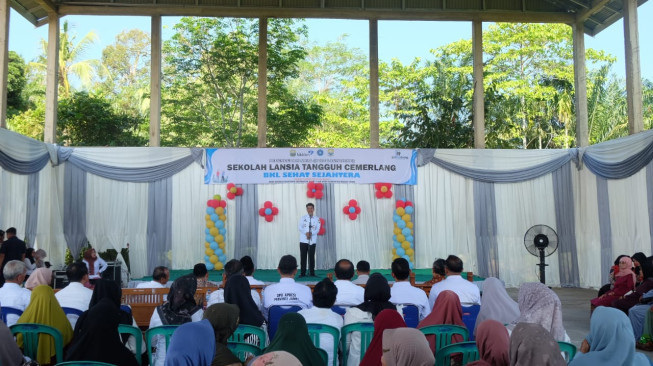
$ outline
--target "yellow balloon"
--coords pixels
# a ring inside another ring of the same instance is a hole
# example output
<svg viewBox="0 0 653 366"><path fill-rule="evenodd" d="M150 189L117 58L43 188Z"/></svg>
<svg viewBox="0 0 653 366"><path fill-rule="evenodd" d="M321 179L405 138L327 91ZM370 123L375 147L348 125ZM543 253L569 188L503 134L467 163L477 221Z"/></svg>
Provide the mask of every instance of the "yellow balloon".
<svg viewBox="0 0 653 366"><path fill-rule="evenodd" d="M222 242L218 242L218 245L220 249L224 249L225 247L225 243L224 241Z"/></svg>
<svg viewBox="0 0 653 366"><path fill-rule="evenodd" d="M393 260L400 258L399 256L395 254L394 256L393 254Z"/></svg>
<svg viewBox="0 0 653 366"><path fill-rule="evenodd" d="M405 249L405 253L410 256L412 257L414 254L414 250L411 248L407 248L409 249Z"/></svg>
<svg viewBox="0 0 653 366"><path fill-rule="evenodd" d="M216 200L220 201L221 199L221 195L217 194L212 197Z"/></svg>
<svg viewBox="0 0 653 366"><path fill-rule="evenodd" d="M411 220L411 216L409 214L405 214L402 216L402 220L406 222L409 222Z"/></svg>
<svg viewBox="0 0 653 366"><path fill-rule="evenodd" d="M218 261L219 263L219 258L215 255L211 255L210 258L210 262L216 264Z"/></svg>
<svg viewBox="0 0 653 366"><path fill-rule="evenodd" d="M231 193L235 194L237 193L237 189L236 187L232 187L230 190Z"/></svg>
<svg viewBox="0 0 653 366"><path fill-rule="evenodd" d="M205 248L210 248L210 243L209 242L205 242Z"/></svg>
<svg viewBox="0 0 653 366"><path fill-rule="evenodd" d="M209 231L211 235L215 237L215 236L219 235L219 230L216 228L214 227L209 230Z"/></svg>
<svg viewBox="0 0 653 366"><path fill-rule="evenodd" d="M214 252L211 248L207 248L205 251L205 254L209 256L213 255L214 253Z"/></svg>
<svg viewBox="0 0 653 366"><path fill-rule="evenodd" d="M224 237L220 234L219 233L214 237L216 242L219 243L224 242Z"/></svg>
<svg viewBox="0 0 653 366"><path fill-rule="evenodd" d="M224 222L226 221L226 217L223 213L223 215L219 215L219 220L223 221Z"/></svg>
<svg viewBox="0 0 653 366"><path fill-rule="evenodd" d="M404 242L406 239L404 235L400 234L398 234L397 237L397 241L400 242Z"/></svg>
<svg viewBox="0 0 653 366"><path fill-rule="evenodd" d="M405 209L403 207L399 207L396 209L396 213L400 216L403 216L405 213Z"/></svg>
<svg viewBox="0 0 653 366"><path fill-rule="evenodd" d="M410 248L410 243L407 241L403 241L401 244L402 248L405 249L405 250Z"/></svg>
<svg viewBox="0 0 653 366"><path fill-rule="evenodd" d="M393 232L395 235L398 235L402 233L402 230L395 225L395 229L394 227Z"/></svg>
<svg viewBox="0 0 653 366"><path fill-rule="evenodd" d="M206 227L210 229L211 228L215 227L215 225L213 221L209 220L207 220L206 223Z"/></svg>
<svg viewBox="0 0 653 366"><path fill-rule="evenodd" d="M223 269L223 263L221 262L217 262L214 267L218 271Z"/></svg>
<svg viewBox="0 0 653 366"><path fill-rule="evenodd" d="M205 215L205 220L207 220L207 221L211 220L211 216L208 214Z"/></svg>
<svg viewBox="0 0 653 366"><path fill-rule="evenodd" d="M216 214L220 215L224 214L224 208L222 207L217 207L215 210Z"/></svg>
<svg viewBox="0 0 653 366"><path fill-rule="evenodd" d="M392 251L393 255L396 255L396 248L393 248Z"/></svg>
<svg viewBox="0 0 653 366"><path fill-rule="evenodd" d="M411 230L413 227L414 225L412 221L408 221L410 222L406 222L406 227L410 228ZM412 234L412 229L411 231Z"/></svg>

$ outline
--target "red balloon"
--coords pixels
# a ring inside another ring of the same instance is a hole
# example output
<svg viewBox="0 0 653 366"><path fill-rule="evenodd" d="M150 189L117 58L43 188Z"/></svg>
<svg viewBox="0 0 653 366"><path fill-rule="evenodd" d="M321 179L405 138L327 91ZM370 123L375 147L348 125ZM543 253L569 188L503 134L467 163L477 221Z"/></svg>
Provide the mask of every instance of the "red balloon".
<svg viewBox="0 0 653 366"><path fill-rule="evenodd" d="M345 206L343 209L343 213L345 214L349 214L349 206Z"/></svg>
<svg viewBox="0 0 653 366"><path fill-rule="evenodd" d="M413 206L413 205L412 201L406 201L405 205L408 206Z"/></svg>
<svg viewBox="0 0 653 366"><path fill-rule="evenodd" d="M357 206L356 205L355 210L356 214L359 214L361 212L361 208Z"/></svg>
<svg viewBox="0 0 653 366"><path fill-rule="evenodd" d="M259 211L258 210L260 216L265 216L265 208L260 208Z"/></svg>
<svg viewBox="0 0 653 366"><path fill-rule="evenodd" d="M315 183L312 181L311 181L307 183L307 186L309 190L311 190L315 188Z"/></svg>
<svg viewBox="0 0 653 366"><path fill-rule="evenodd" d="M269 222L273 221L273 216L271 215L267 215L266 217L265 215L265 219L268 223Z"/></svg>
<svg viewBox="0 0 653 366"><path fill-rule="evenodd" d="M349 201L349 205L352 206L357 206L358 204L356 200L353 199Z"/></svg>
<svg viewBox="0 0 653 366"><path fill-rule="evenodd" d="M315 185L315 189L317 190L321 190L319 191L323 190L324 187L322 183L316 183Z"/></svg>
<svg viewBox="0 0 653 366"><path fill-rule="evenodd" d="M379 182L375 183L375 188L376 190L380 190L383 184L381 183L377 183Z"/></svg>
<svg viewBox="0 0 653 366"><path fill-rule="evenodd" d="M227 190L230 190L233 186L234 188L234 184L232 183L228 183L227 186Z"/></svg>
<svg viewBox="0 0 653 366"><path fill-rule="evenodd" d="M273 207L271 208L272 212L272 215L277 215L279 210L278 209L277 207Z"/></svg>
<svg viewBox="0 0 653 366"><path fill-rule="evenodd" d="M321 199L323 196L323 192L321 190L317 190L314 195L316 199Z"/></svg>
<svg viewBox="0 0 653 366"><path fill-rule="evenodd" d="M405 202L401 200L399 200L396 202L396 206L397 208L401 207L404 208L405 206Z"/></svg>
<svg viewBox="0 0 653 366"><path fill-rule="evenodd" d="M321 227L324 227L325 223L325 219L320 217L319 220L321 224Z"/></svg>
<svg viewBox="0 0 653 366"><path fill-rule="evenodd" d="M387 198L391 198L393 194L392 191L389 190L385 192L385 197Z"/></svg>
<svg viewBox="0 0 653 366"><path fill-rule="evenodd" d="M326 221L322 218L319 218L321 225L320 224L320 229L318 233L318 235L324 235L326 231L325 222Z"/></svg>
<svg viewBox="0 0 653 366"><path fill-rule="evenodd" d="M236 195L242 195L243 193L243 191L242 187L237 187Z"/></svg>
<svg viewBox="0 0 653 366"><path fill-rule="evenodd" d="M233 200L235 198L235 194L230 192L228 192L227 195L228 198Z"/></svg>
<svg viewBox="0 0 653 366"><path fill-rule="evenodd" d="M215 208L219 207L219 202L217 200L213 199L211 200L210 200L206 203L211 207Z"/></svg>
<svg viewBox="0 0 653 366"><path fill-rule="evenodd" d="M227 206L227 202L225 200L221 200L220 202L219 200L219 207L221 207L225 208Z"/></svg>
<svg viewBox="0 0 653 366"><path fill-rule="evenodd" d="M350 220L355 220L357 218L357 214L355 213L350 213L349 216Z"/></svg>
<svg viewBox="0 0 653 366"><path fill-rule="evenodd" d="M273 205L271 201L265 201L264 203L264 207L267 208L271 208Z"/></svg>
<svg viewBox="0 0 653 366"><path fill-rule="evenodd" d="M307 197L310 198L314 198L315 196L315 192L311 191L313 190L308 190L307 193Z"/></svg>
<svg viewBox="0 0 653 366"><path fill-rule="evenodd" d="M379 199L384 197L384 193L379 190L378 189L375 193L376 197L379 198Z"/></svg>

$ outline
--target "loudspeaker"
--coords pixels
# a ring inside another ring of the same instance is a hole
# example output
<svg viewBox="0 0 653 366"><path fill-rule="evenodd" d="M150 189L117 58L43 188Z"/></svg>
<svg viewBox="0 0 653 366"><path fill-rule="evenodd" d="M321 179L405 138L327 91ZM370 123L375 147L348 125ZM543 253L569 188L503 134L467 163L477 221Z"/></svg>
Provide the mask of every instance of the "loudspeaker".
<svg viewBox="0 0 653 366"><path fill-rule="evenodd" d="M101 277L104 279L112 280L117 283L118 286L121 287L121 263L120 261L116 261L114 262L107 262L108 265L105 271L103 272Z"/></svg>
<svg viewBox="0 0 653 366"><path fill-rule="evenodd" d="M65 270L55 270L54 272L53 270L53 275L54 279L53 286L54 289L59 289L63 288L69 284Z"/></svg>

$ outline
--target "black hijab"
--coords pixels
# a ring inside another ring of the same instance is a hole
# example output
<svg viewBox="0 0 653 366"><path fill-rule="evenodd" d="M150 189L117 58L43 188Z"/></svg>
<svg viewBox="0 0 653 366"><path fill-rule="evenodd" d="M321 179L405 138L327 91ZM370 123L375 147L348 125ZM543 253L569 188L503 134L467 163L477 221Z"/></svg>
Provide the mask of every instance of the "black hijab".
<svg viewBox="0 0 653 366"><path fill-rule="evenodd" d="M240 310L240 324L250 325L260 327L264 321L264 319L258 307L252 298L249 282L243 275L232 275L227 281L224 292L224 298L226 303L237 305Z"/></svg>
<svg viewBox="0 0 653 366"><path fill-rule="evenodd" d="M91 299L89 303L89 309L99 303L103 299L107 299L117 306L120 310L119 315L120 316L119 321L120 324L133 325L133 319L130 313L128 313L120 309L122 293L121 289L115 281L103 279L98 279L96 282ZM125 342L128 335L123 337Z"/></svg>
<svg viewBox="0 0 653 366"><path fill-rule="evenodd" d="M163 324L166 325L178 325L191 321L191 316L200 308L197 304L194 298L197 286L197 282L193 274L189 274L181 277L175 280L170 288L167 301L156 308Z"/></svg>
<svg viewBox="0 0 653 366"><path fill-rule="evenodd" d="M390 287L384 276L379 273L373 273L369 278L366 285L364 293L364 302L355 307L363 311L372 313L372 318L374 319L378 313L385 309L391 309L396 310L396 306L389 302L391 296Z"/></svg>
<svg viewBox="0 0 653 366"><path fill-rule="evenodd" d="M113 301L105 297L100 300L80 316L76 324L74 334L66 355L65 361L96 361L125 366L134 366L138 365L134 354L125 347L120 341L118 334L118 329L120 314L120 310Z"/></svg>

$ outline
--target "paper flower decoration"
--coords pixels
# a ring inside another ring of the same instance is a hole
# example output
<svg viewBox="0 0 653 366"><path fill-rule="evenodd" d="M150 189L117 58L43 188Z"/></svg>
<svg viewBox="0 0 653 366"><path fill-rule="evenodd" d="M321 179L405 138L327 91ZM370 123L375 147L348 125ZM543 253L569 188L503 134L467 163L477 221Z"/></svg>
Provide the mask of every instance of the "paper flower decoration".
<svg viewBox="0 0 653 366"><path fill-rule="evenodd" d="M375 183L376 195L377 199L387 198L391 198L393 194L391 190L393 184L389 183Z"/></svg>
<svg viewBox="0 0 653 366"><path fill-rule="evenodd" d="M307 196L308 198L312 198L321 199L323 196L323 189L324 187L322 183L316 183L312 181L307 183Z"/></svg>
<svg viewBox="0 0 653 366"><path fill-rule="evenodd" d="M264 206L265 207L260 208L259 211L259 215L264 217L267 222L269 222L273 221L274 215L275 217L278 213L278 208L273 206L272 202L268 201L265 201Z"/></svg>
<svg viewBox="0 0 653 366"><path fill-rule="evenodd" d="M227 185L227 197L232 200L237 196L241 196L243 193L243 189L240 187L236 187L234 183L230 183L228 184Z"/></svg>
<svg viewBox="0 0 653 366"><path fill-rule="evenodd" d="M349 216L350 220L355 220L360 213L361 211L360 207L358 207L358 202L353 199L349 201L348 205L343 208L343 213Z"/></svg>
<svg viewBox="0 0 653 366"><path fill-rule="evenodd" d="M320 229L317 235L324 235L326 231L325 222L324 218L319 217L320 223Z"/></svg>

